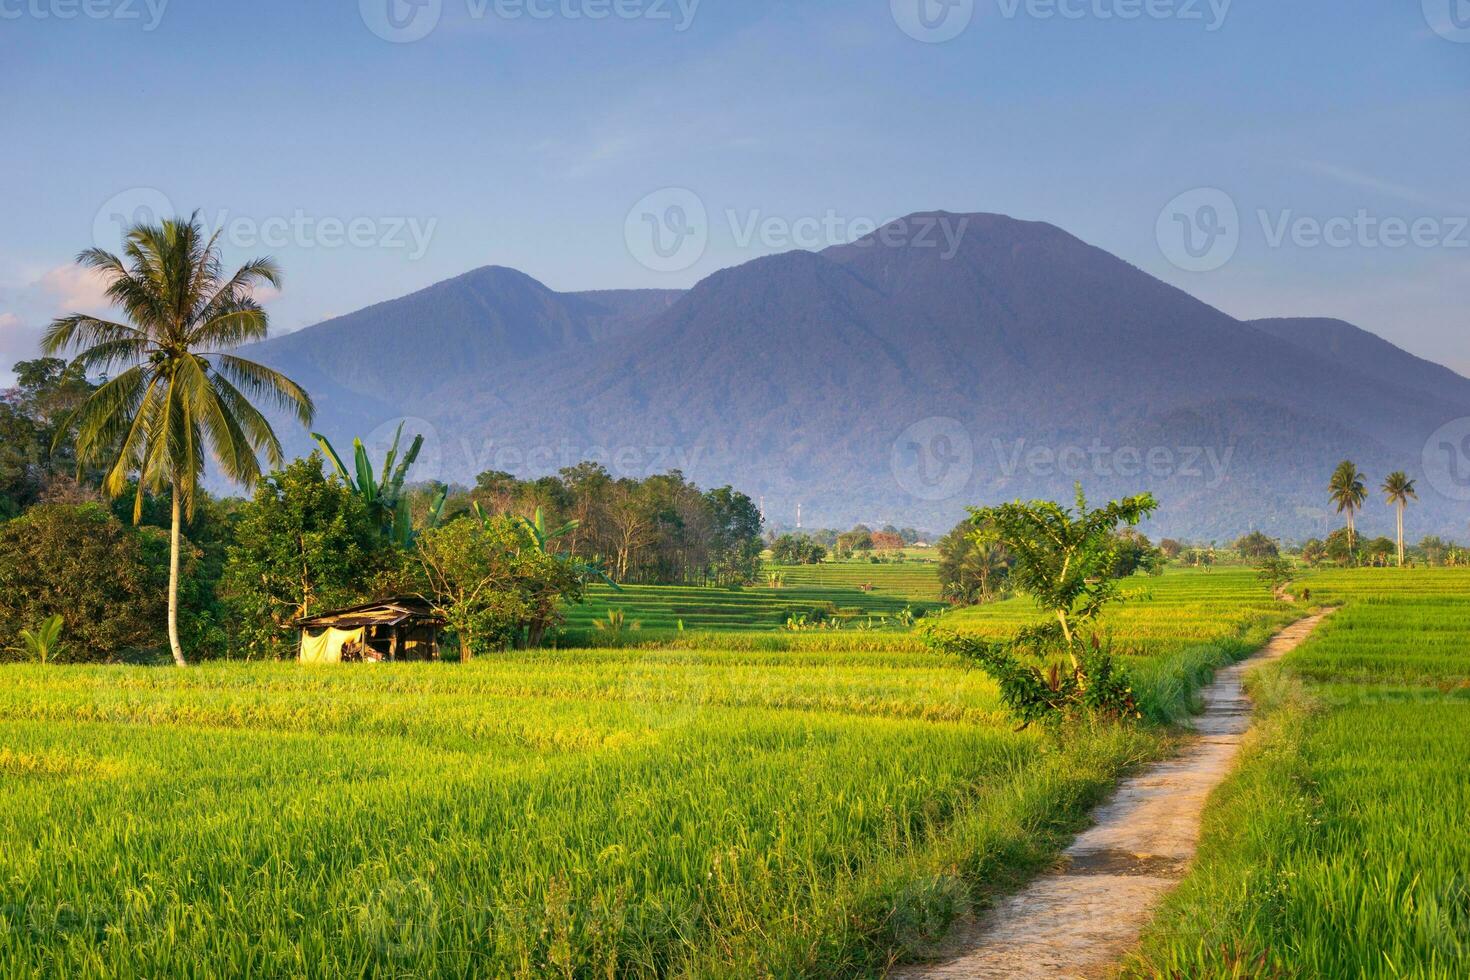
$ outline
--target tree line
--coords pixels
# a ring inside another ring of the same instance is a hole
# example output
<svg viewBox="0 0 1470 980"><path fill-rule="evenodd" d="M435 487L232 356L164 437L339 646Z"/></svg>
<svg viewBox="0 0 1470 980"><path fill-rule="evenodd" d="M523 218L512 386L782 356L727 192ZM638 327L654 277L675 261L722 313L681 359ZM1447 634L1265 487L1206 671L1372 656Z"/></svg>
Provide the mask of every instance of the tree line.
<svg viewBox="0 0 1470 980"><path fill-rule="evenodd" d="M612 476L600 463L583 462L537 479L522 479L505 472L489 471L479 475L473 488L450 488L439 485L416 487L417 512L422 513L437 493L447 494L444 510L449 517L479 506L489 511L531 517L539 510L550 525L576 524L560 541L569 554L603 563L611 576L621 583L644 584L723 585L752 581L760 572L762 520L758 507L748 496L729 486L703 491L677 470L640 479Z"/></svg>

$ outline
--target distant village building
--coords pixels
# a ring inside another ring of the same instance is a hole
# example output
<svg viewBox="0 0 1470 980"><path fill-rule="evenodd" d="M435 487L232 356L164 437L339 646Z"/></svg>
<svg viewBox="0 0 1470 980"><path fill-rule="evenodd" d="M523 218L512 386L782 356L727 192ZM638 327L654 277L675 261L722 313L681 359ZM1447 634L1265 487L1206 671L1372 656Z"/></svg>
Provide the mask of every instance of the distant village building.
<svg viewBox="0 0 1470 980"><path fill-rule="evenodd" d="M392 598L297 620L293 625L301 630L299 658L304 663L336 663L370 661L439 660L439 635L445 624L426 600L415 596Z"/></svg>

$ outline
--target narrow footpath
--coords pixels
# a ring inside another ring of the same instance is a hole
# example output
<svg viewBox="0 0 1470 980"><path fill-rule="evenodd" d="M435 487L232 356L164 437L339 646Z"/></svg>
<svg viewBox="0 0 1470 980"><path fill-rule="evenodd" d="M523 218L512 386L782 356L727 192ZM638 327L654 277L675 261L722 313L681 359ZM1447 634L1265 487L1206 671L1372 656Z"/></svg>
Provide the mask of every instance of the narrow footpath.
<svg viewBox="0 0 1470 980"><path fill-rule="evenodd" d="M1253 667L1281 657L1302 643L1330 611L1307 617L1279 632L1255 655L1222 670L1202 693L1206 709L1192 721L1200 735L1179 754L1122 783L1114 795L1093 813L1094 824L1067 848L1059 865L973 923L960 925L936 962L901 966L888 975L895 980L962 980L1105 977L1134 946L1158 903L1183 877L1195 854L1205 799L1229 774L1251 720L1252 705L1243 688L1243 675Z"/></svg>

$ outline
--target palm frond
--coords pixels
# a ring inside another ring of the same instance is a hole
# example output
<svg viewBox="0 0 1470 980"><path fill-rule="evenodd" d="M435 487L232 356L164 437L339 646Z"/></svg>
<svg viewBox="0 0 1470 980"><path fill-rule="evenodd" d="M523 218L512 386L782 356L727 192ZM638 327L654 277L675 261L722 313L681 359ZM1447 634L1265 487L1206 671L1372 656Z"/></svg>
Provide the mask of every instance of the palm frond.
<svg viewBox="0 0 1470 980"><path fill-rule="evenodd" d="M243 265L227 280L219 285L198 313L198 319L207 321L219 316L233 308L241 300L253 300L254 288L263 283L280 289L282 277L279 267L271 257L261 257L250 260Z"/></svg>
<svg viewBox="0 0 1470 980"><path fill-rule="evenodd" d="M277 466L284 462L284 456L279 439L270 423L226 377L216 372L212 379L215 391L227 411L238 424L256 453L263 452L270 465Z"/></svg>
<svg viewBox="0 0 1470 980"><path fill-rule="evenodd" d="M315 414L315 406L309 394L300 386L280 372L253 361L232 355L220 354L214 359L217 371L246 393L257 399L263 399L275 407L292 412L303 425L310 426Z"/></svg>
<svg viewBox="0 0 1470 980"><path fill-rule="evenodd" d="M243 299L236 302L233 306L198 324L192 329L187 339L188 346L192 349L206 349L219 352L248 343L265 339L268 333L268 319L263 310L252 299Z"/></svg>
<svg viewBox="0 0 1470 980"><path fill-rule="evenodd" d="M131 326L79 313L75 313L54 320L43 334L41 345L42 352L48 356L54 356L72 348L81 348L123 340L147 341L147 335Z"/></svg>
<svg viewBox="0 0 1470 980"><path fill-rule="evenodd" d="M72 363L88 373L99 371L110 374L118 365L139 363L145 359L153 348L147 340L141 338L135 339L130 338L101 342L86 348L76 357Z"/></svg>

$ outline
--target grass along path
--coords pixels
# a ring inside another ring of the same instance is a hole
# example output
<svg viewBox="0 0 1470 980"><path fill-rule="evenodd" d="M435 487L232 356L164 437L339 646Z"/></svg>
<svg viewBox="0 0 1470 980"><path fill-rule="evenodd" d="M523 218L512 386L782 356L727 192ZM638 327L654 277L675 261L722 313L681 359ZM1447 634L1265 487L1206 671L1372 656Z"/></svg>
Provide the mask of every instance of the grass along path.
<svg viewBox="0 0 1470 980"><path fill-rule="evenodd" d="M958 927L935 963L901 970L892 975L903 980L991 980L1091 976L1103 973L1132 947L1158 902L1180 880L1194 854L1202 811L1209 793L1225 779L1250 721L1251 709L1241 681L1245 670L1289 653L1311 633L1326 614L1309 616L1282 631L1253 657L1222 670L1204 691L1205 711L1193 721L1201 736L1176 757L1156 764L1129 780L1094 815L1094 824L1064 851L1062 867L1037 879L1023 891L1004 900L987 917Z"/></svg>
<svg viewBox="0 0 1470 980"><path fill-rule="evenodd" d="M1126 973L1138 977L1262 977L1464 978L1470 957L1470 689L1470 569L1353 570L1318 573L1306 582L1318 597L1346 604L1305 644L1282 662L1252 675L1252 692L1262 704L1262 721L1252 734L1239 767L1207 808L1198 862L1181 887L1167 899Z"/></svg>

